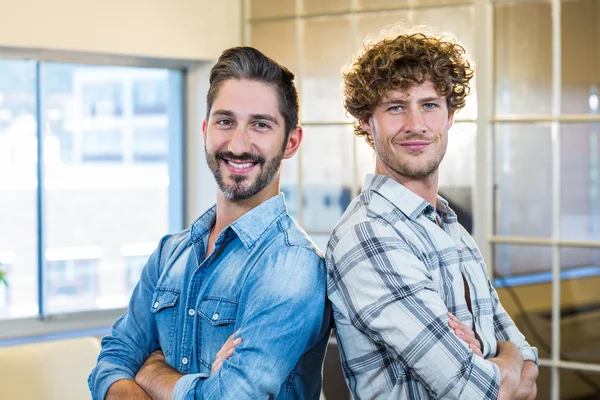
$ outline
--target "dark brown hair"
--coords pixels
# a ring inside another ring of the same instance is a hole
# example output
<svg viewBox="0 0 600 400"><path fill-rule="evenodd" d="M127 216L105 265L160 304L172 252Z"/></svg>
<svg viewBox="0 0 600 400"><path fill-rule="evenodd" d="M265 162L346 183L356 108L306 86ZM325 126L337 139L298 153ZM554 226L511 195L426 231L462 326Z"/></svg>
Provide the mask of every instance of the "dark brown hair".
<svg viewBox="0 0 600 400"><path fill-rule="evenodd" d="M299 106L298 93L294 83L294 74L285 67L265 55L257 49L250 47L234 47L224 51L210 72L210 85L207 96L207 118L220 88L223 83L230 79L244 79L261 82L272 86L276 89L279 99L279 110L284 119L286 138L290 131L298 125L299 117Z"/></svg>
<svg viewBox="0 0 600 400"><path fill-rule="evenodd" d="M464 48L454 39L448 36L431 36L420 33L398 35L393 38L386 38L371 45L365 45L363 50L349 68L343 73L344 87L344 105L349 114L358 120L354 130L356 136L363 136L372 148L374 140L360 127L360 121L371 117L375 108L388 91L394 89L405 90L414 85L422 84L427 79L431 80L438 95L445 96L449 112L453 113L461 109L465 104L465 100L470 91L469 81L473 76L473 70Z"/></svg>

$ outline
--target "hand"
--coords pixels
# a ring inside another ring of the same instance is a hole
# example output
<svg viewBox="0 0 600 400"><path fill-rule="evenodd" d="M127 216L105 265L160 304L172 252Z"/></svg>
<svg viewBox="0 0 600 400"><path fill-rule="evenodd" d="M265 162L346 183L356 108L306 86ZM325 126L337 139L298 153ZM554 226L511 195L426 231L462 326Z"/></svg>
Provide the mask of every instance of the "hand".
<svg viewBox="0 0 600 400"><path fill-rule="evenodd" d="M235 335L239 332L239 330L230 336L223 346L219 351L216 356L216 358L212 365L211 373L213 374L217 372L221 368L223 361L229 359L233 354L235 348L242 342L242 338L240 337L234 339Z"/></svg>
<svg viewBox="0 0 600 400"><path fill-rule="evenodd" d="M449 325L454 331L458 337L465 341L471 350L477 355L483 358L483 355L481 349L481 345L479 341L476 337L475 332L459 321L457 317L452 314L453 313L448 312L449 319L450 317Z"/></svg>
<svg viewBox="0 0 600 400"><path fill-rule="evenodd" d="M521 373L521 378L519 386L516 394L513 400L536 400L537 390L536 382L538 375L538 368L536 364L532 361L524 361L523 365L523 369Z"/></svg>
<svg viewBox="0 0 600 400"><path fill-rule="evenodd" d="M515 399L520 384L524 363L521 352L515 344L511 342L497 341L497 356L488 360L494 363L500 368L501 376L500 392L498 399L501 400Z"/></svg>

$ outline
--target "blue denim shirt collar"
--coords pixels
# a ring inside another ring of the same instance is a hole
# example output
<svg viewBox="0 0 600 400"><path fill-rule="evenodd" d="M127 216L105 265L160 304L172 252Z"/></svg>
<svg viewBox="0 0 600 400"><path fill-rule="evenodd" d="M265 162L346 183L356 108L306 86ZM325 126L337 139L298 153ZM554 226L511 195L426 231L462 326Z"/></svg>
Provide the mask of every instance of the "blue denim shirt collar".
<svg viewBox="0 0 600 400"><path fill-rule="evenodd" d="M251 210L245 213L228 227L236 234L247 249L251 249L269 227L285 214L287 211L283 193L281 193L267 200ZM216 205L213 205L193 223L191 230L191 235L192 241L197 242L210 231L215 222L216 216Z"/></svg>

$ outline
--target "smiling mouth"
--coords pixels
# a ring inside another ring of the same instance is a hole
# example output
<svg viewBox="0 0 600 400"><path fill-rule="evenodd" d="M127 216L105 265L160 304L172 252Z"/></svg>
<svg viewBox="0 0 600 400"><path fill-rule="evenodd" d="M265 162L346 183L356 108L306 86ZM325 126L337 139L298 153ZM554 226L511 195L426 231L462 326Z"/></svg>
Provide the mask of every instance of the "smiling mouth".
<svg viewBox="0 0 600 400"><path fill-rule="evenodd" d="M432 143L431 142L421 141L406 141L408 142L403 142L399 145L411 151L419 151L423 150L428 146Z"/></svg>
<svg viewBox="0 0 600 400"><path fill-rule="evenodd" d="M253 168L261 163L257 161L245 160L233 160L224 158L222 160L225 166L229 172L235 175L244 175L255 169Z"/></svg>
<svg viewBox="0 0 600 400"><path fill-rule="evenodd" d="M244 163L236 162L229 160L225 160L226 164L232 167L239 169L246 169L251 167L257 164L256 162L246 162Z"/></svg>

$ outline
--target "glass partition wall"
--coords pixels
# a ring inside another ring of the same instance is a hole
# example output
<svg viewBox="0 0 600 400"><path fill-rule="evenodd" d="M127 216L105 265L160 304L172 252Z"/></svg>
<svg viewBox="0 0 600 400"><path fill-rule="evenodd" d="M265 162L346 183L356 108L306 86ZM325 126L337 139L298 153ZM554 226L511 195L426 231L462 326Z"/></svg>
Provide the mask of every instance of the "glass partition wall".
<svg viewBox="0 0 600 400"><path fill-rule="evenodd" d="M600 83L600 0L505 1L403 0L244 0L244 43L260 48L296 73L301 97L301 117L307 137L294 164L285 166L283 189L295 216L323 250L332 226L360 189L365 173L373 170L373 152L363 140L353 137L351 120L345 114L342 103L340 69L349 62L366 37L374 36L391 23L409 27L424 24L455 35L476 59L476 81L465 109L456 115L456 123L450 133L449 148L441 170L440 193L448 198L463 224L473 234L482 251L505 308L532 344L538 347L541 359L538 398L597 398L600 394L600 342L595 338L600 330L600 229L600 143L598 137L600 125L598 90Z"/></svg>

